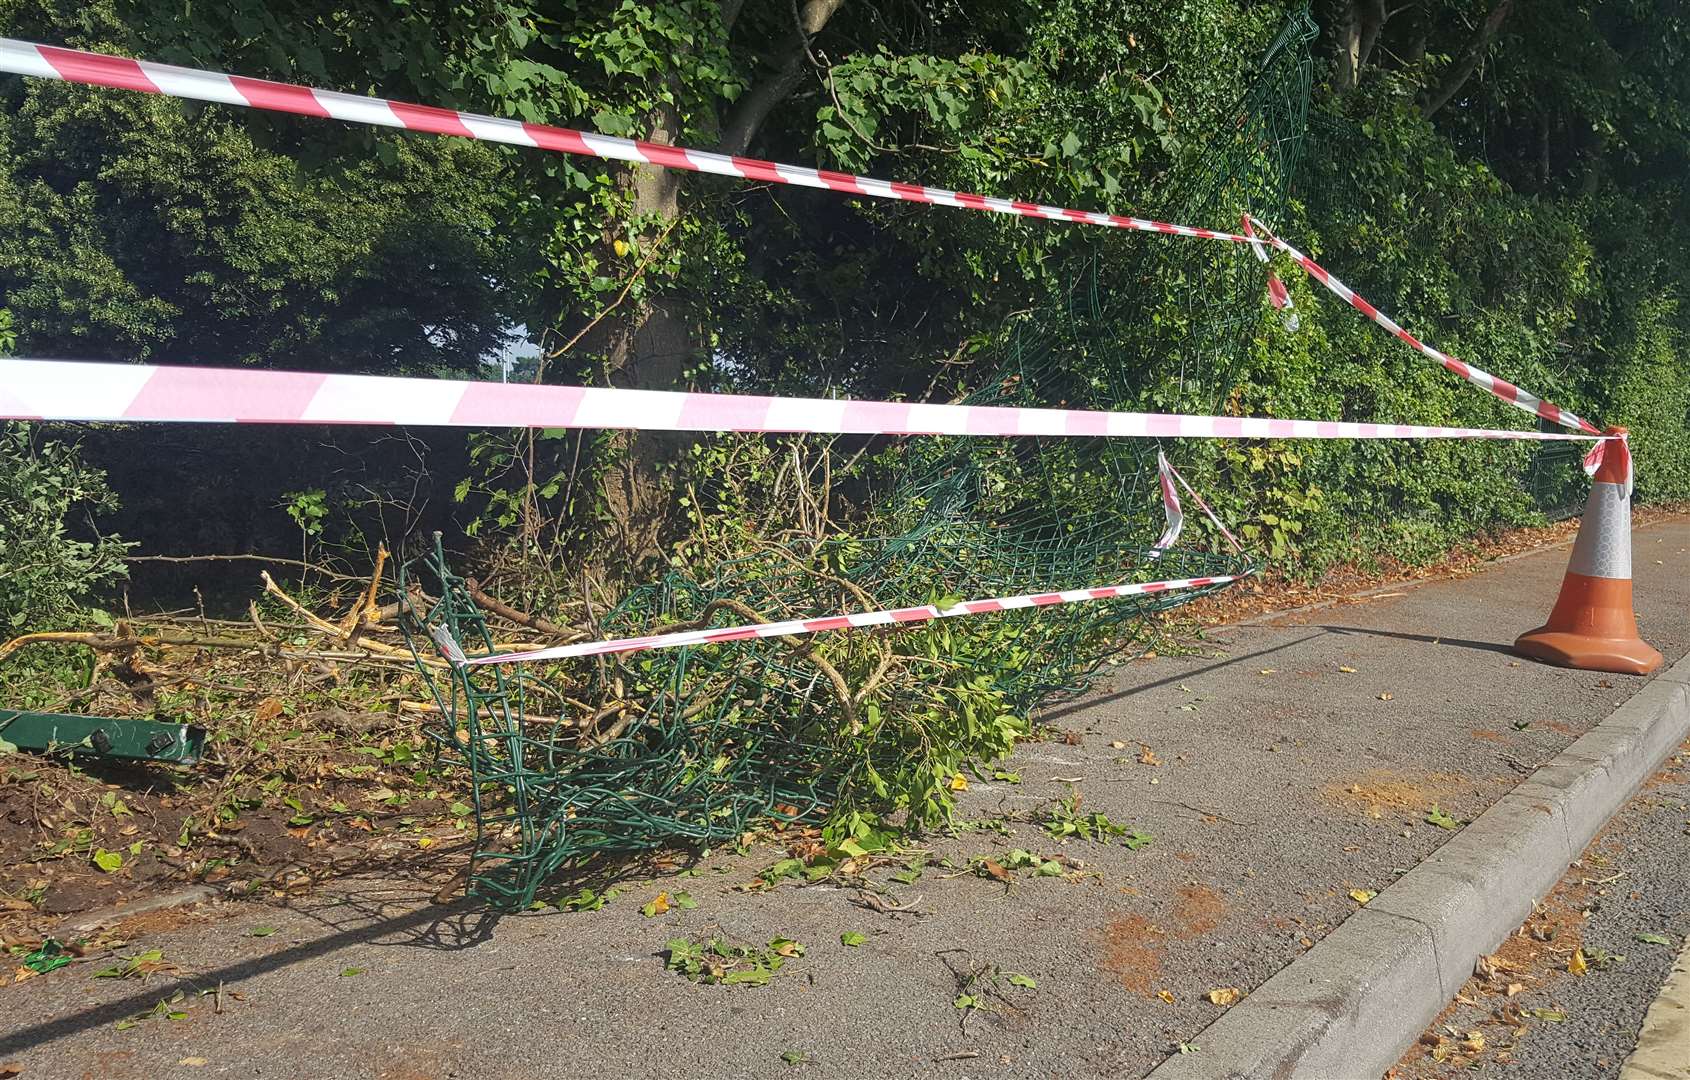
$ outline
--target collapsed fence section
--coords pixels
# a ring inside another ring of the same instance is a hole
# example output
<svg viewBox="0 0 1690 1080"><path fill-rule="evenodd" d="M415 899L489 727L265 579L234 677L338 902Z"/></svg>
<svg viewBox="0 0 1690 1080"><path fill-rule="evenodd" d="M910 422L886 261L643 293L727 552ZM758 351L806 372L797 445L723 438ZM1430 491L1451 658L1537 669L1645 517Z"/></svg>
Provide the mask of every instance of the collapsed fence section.
<svg viewBox="0 0 1690 1080"><path fill-rule="evenodd" d="M813 819L849 800L901 810L916 822L941 820L963 749L1006 751L1041 705L1085 691L1104 659L1145 645L1153 615L1226 587L1219 584L1102 602L1004 613L960 624L832 634L798 642L747 642L575 661L561 673L593 708L589 731L529 724L502 711L490 736L475 709L447 711L440 744L465 764L477 791L478 892L501 903L526 905L548 875L597 852L735 841L752 821ZM767 543L762 553L720 565L706 577L676 572L633 593L600 624L605 635L650 634L655 628L763 621L1152 578L1236 578L1252 568L1243 555L1153 549L1160 518L1153 447L1136 439L929 438L906 445L901 477L877 502L901 533L882 538ZM1146 245L1126 274L1109 278L1091 266L1067 299L1006 324L977 365L983 373L968 406L1126 409L1161 403L1212 408L1221 404L1235 358L1256 327L1262 277L1256 264L1219 245ZM1312 19L1299 11L1274 40L1233 127L1170 183L1157 211L1181 221L1237 220L1244 211L1281 215L1307 116ZM463 686L504 685L509 676L456 667L450 677ZM430 574L451 578L438 551ZM1177 283L1169 292L1143 287L1148 280ZM956 656L993 660L958 669Z"/></svg>

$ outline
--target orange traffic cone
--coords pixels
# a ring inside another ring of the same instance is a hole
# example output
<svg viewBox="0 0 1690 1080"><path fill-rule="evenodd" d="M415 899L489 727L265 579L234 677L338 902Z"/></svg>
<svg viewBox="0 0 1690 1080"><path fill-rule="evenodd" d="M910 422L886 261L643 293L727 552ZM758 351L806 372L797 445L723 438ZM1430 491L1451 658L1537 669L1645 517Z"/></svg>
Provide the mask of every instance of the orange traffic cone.
<svg viewBox="0 0 1690 1080"><path fill-rule="evenodd" d="M1556 665L1588 670L1641 675L1651 673L1663 663L1663 656L1640 638L1634 614L1631 572L1631 526L1629 505L1631 466L1628 443L1622 438L1609 441L1594 480L1560 594L1546 624L1519 637L1514 646L1524 655ZM1625 436L1625 428L1608 428L1607 434Z"/></svg>

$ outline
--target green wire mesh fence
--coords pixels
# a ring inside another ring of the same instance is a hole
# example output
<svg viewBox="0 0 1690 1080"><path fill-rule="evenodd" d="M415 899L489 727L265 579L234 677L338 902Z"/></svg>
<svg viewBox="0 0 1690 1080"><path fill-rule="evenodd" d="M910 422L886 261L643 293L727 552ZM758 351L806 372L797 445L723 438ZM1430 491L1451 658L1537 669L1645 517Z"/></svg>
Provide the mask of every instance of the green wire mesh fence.
<svg viewBox="0 0 1690 1080"><path fill-rule="evenodd" d="M870 796L909 761L941 761L930 780L937 791L956 769L933 745L955 726L1004 730L1042 704L1083 691L1103 660L1145 639L1148 615L1202 597L1214 588L797 639L736 642L567 662L568 696L585 709L564 709L557 685L512 666L456 668L434 661L427 630L443 626L471 657L493 650L486 622L436 541L433 552L400 568L401 621L440 712L431 736L471 777L477 838L471 891L498 907L526 907L549 876L596 854L735 840L758 822L816 820L852 796ZM773 542L700 576L676 572L627 596L597 627L608 637L1137 581L1240 574L1247 560L1190 548L1152 552L1161 524L1154 447L1141 440L930 438L909 443L901 478L880 500L880 518L896 527L890 535ZM1022 317L1004 331L980 367L995 372L971 403L1117 408L1215 406L1262 310L1260 265L1227 244L1142 243L1124 271L1093 270L1066 303ZM1307 117L1314 24L1305 10L1294 15L1267 51L1254 87L1154 209L1167 219L1227 225L1246 209L1279 220ZM999 661L982 673L945 664L954 635L974 635Z"/></svg>

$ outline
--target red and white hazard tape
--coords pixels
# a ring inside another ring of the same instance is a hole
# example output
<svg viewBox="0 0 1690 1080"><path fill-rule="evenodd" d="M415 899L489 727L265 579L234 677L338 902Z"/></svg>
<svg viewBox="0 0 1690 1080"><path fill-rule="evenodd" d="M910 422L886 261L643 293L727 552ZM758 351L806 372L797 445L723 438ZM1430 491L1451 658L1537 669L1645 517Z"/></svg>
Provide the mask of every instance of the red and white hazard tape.
<svg viewBox="0 0 1690 1080"><path fill-rule="evenodd" d="M1245 226L1248 230L1252 224L1266 235L1266 241L1256 240L1256 244L1269 244L1289 255L1313 278L1386 331L1449 371L1524 411L1571 429L1598 435L1599 429L1581 418L1508 382L1454 358L1415 337L1310 258L1275 235L1260 222L1246 215Z"/></svg>
<svg viewBox="0 0 1690 1080"><path fill-rule="evenodd" d="M753 639L803 635L843 629L910 624L959 616L1095 601L1228 584L1249 575L1245 574L1129 584L969 601L941 609L931 605L824 617L689 631L575 644L528 652L506 653L462 660L462 649L440 640L443 653L455 662L471 666L531 662L710 644Z"/></svg>
<svg viewBox="0 0 1690 1080"><path fill-rule="evenodd" d="M1300 319L1296 312L1288 290L1276 273L1269 267L1268 274L1268 295L1273 307L1281 312L1287 331L1296 332L1300 327ZM1269 256L1264 243L1252 243L1252 250L1259 261L1265 265L1269 264ZM1241 221L1243 234L1253 239L1255 236L1250 215L1246 213L1242 217Z"/></svg>
<svg viewBox="0 0 1690 1080"><path fill-rule="evenodd" d="M933 204L957 208L1247 244L1265 260L1264 242L1286 252L1327 288L1395 336L1464 379L1533 414L1593 435L1599 430L1577 416L1420 342L1317 264L1246 215L1242 235L1135 217L1051 206L871 178L487 116L130 59L122 57L0 38L0 71L308 116L411 130L760 181L826 189L846 194ZM1270 296L1290 321L1296 318L1283 283L1270 273ZM1269 236L1267 242L1255 237L1252 223Z"/></svg>
<svg viewBox="0 0 1690 1080"><path fill-rule="evenodd" d="M1165 513L1165 530L1152 548L1153 555L1158 556L1177 542L1183 527L1183 513L1174 484L1176 474L1162 450L1157 451L1159 489Z"/></svg>
<svg viewBox="0 0 1690 1080"><path fill-rule="evenodd" d="M1246 236L1127 216L1063 208L871 178L482 115L180 67L0 38L0 71L53 79L365 124L369 124L753 180L831 190L853 195L934 204L965 209L1243 243Z"/></svg>
<svg viewBox="0 0 1690 1080"><path fill-rule="evenodd" d="M1147 438L1600 440L1602 435L1376 423L780 397L191 367L0 359L0 420L326 424L658 430L669 431L915 435L1129 437Z"/></svg>

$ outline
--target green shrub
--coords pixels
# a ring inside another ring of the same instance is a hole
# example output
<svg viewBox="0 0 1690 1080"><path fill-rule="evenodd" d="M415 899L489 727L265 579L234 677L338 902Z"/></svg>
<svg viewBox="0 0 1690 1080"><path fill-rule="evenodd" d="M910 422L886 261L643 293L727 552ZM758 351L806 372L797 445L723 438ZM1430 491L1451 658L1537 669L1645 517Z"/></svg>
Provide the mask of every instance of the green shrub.
<svg viewBox="0 0 1690 1080"><path fill-rule="evenodd" d="M41 438L38 430L27 424L9 424L0 435L0 630L41 629L70 622L86 615L88 598L100 587L127 574L123 559L128 545L116 537L101 534L94 519L117 508L117 500L106 484L105 473L84 463L75 444Z"/></svg>

